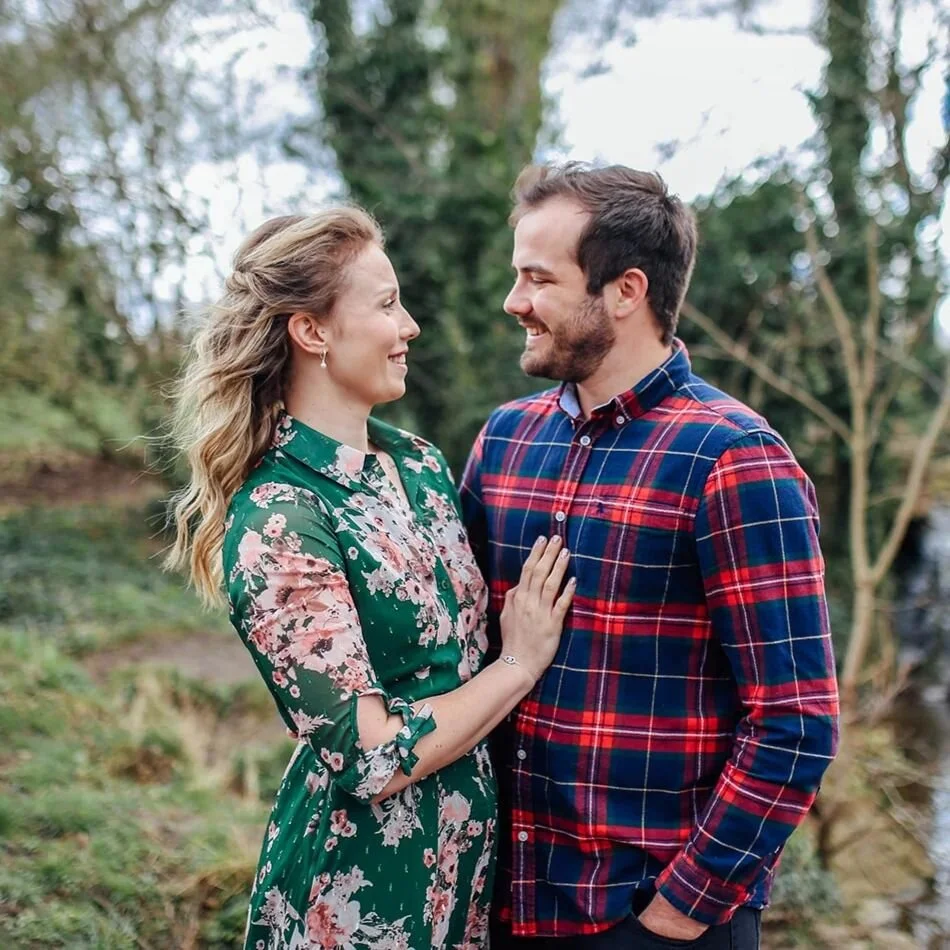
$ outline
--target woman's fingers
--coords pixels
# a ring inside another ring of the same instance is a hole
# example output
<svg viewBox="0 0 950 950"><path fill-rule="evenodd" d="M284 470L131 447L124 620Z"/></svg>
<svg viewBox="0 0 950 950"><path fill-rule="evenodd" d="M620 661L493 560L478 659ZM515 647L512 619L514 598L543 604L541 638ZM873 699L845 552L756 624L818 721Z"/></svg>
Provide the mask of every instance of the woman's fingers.
<svg viewBox="0 0 950 950"><path fill-rule="evenodd" d="M519 586L525 589L529 588L534 575L535 569L548 544L548 539L542 536L536 540L532 548L528 557L523 566Z"/></svg>
<svg viewBox="0 0 950 950"><path fill-rule="evenodd" d="M564 547L554 560L547 577L543 582L541 590L541 597L547 606L553 603L559 591L569 563L569 551Z"/></svg>
<svg viewBox="0 0 950 950"><path fill-rule="evenodd" d="M576 577L572 577L565 586L563 591L554 604L552 611L555 618L563 622L574 596L576 589Z"/></svg>
<svg viewBox="0 0 950 950"><path fill-rule="evenodd" d="M532 587L539 595L563 546L560 537L554 536L548 542L532 572Z"/></svg>

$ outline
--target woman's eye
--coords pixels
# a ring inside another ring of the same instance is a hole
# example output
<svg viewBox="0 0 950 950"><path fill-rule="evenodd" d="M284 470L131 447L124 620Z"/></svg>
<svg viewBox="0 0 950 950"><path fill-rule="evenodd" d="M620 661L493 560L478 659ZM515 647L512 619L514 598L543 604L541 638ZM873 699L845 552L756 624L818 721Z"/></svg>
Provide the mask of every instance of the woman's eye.
<svg viewBox="0 0 950 950"><path fill-rule="evenodd" d="M394 297L385 302L383 306L387 309L390 309L394 307L397 302L398 298Z"/></svg>

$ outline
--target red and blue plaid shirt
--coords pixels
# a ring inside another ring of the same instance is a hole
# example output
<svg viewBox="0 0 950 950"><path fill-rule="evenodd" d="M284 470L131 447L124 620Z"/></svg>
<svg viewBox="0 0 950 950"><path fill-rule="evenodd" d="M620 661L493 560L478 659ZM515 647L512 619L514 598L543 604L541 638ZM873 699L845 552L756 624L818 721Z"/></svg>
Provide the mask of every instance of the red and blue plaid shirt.
<svg viewBox="0 0 950 950"><path fill-rule="evenodd" d="M600 932L629 914L636 890L654 887L680 910L709 925L726 921L739 905L765 906L776 861L788 836L804 817L837 746L837 693L825 598L814 489L786 445L761 417L692 374L686 350L678 342L670 359L635 386L584 418L571 384L508 404L494 412L478 438L464 475L461 496L473 547L490 584L492 627L536 537L559 534L570 550L577 591L554 664L499 731L497 761L507 833L502 836L496 907L518 936L562 936Z"/></svg>

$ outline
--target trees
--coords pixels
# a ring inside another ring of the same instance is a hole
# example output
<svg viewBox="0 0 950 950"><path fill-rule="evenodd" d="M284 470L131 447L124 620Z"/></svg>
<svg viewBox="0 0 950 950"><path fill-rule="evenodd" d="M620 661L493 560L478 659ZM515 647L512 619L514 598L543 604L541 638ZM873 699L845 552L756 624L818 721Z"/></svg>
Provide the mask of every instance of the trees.
<svg viewBox="0 0 950 950"><path fill-rule="evenodd" d="M313 80L325 115L325 142L332 148L349 197L376 213L385 226L389 253L405 290L406 303L424 331L413 348L414 385L406 399L392 409L396 419L438 441L455 468L461 464L482 421L497 403L532 385L519 379L517 360L522 335L500 309L509 283L510 237L503 225L509 210L509 192L518 170L530 160L542 120L540 70L558 0L513 5L496 0L447 0L436 8L422 0L391 0L364 29L356 26L361 7L349 0L315 0L308 8L320 43ZM290 144L303 150L321 135L311 126L299 129Z"/></svg>
<svg viewBox="0 0 950 950"><path fill-rule="evenodd" d="M950 358L935 342L935 309L946 283L937 245L939 219L950 174L950 141L945 140L920 168L909 155L907 125L924 74L945 51L936 39L924 61L908 65L900 60L903 2L895 0L883 20L873 15L865 0L828 0L820 34L829 54L822 88L812 98L821 129L817 164L801 176L782 168L752 190L739 185L700 211L706 243L684 315L695 327L686 336L715 344L707 372L741 387L791 437L824 488L826 550L849 557L850 631L842 674L844 704L853 708L880 612L888 575L920 498L928 467L950 416ZM876 148L877 135L886 137L886 147Z"/></svg>

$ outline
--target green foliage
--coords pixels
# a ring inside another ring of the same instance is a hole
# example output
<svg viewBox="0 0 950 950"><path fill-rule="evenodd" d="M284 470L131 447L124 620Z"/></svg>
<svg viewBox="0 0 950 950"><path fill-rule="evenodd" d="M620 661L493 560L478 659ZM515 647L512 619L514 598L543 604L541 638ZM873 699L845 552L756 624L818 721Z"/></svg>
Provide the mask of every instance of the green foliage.
<svg viewBox="0 0 950 950"><path fill-rule="evenodd" d="M458 472L481 423L498 403L540 387L538 382L525 379L516 366L523 338L514 321L500 309L510 284L510 235L504 224L510 209L509 192L519 169L530 160L541 123L540 65L547 50L557 0L528 4L451 0L434 7L423 0L391 0L364 32L353 27L353 4L347 0L318 0L309 6L322 43L313 73L322 103L323 127L299 126L289 144L304 152L315 139L331 146L350 197L375 213L385 228L389 253L403 287L405 303L423 330L413 349L413 372L408 397L384 411L394 420L436 441Z"/></svg>
<svg viewBox="0 0 950 950"><path fill-rule="evenodd" d="M840 899L834 876L821 866L807 827L798 830L791 836L783 852L772 893L772 909L785 920L798 926L812 922L831 919L840 909Z"/></svg>

